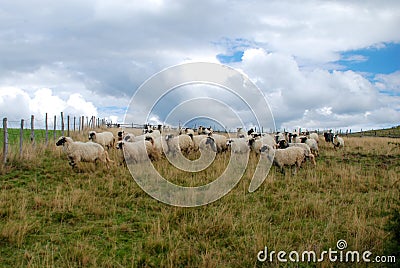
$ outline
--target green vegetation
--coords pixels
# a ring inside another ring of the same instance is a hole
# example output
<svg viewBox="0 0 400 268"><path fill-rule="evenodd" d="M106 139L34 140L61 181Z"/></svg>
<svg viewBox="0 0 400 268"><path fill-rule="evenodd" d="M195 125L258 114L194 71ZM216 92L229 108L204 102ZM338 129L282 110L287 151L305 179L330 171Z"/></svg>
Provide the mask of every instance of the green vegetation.
<svg viewBox="0 0 400 268"><path fill-rule="evenodd" d="M266 246L272 250L298 251L313 250L320 252L329 248L336 249L336 243L340 238L347 241L349 250L371 251L374 255L395 255L398 223L399 198L400 148L398 140L388 138L350 137L345 139L346 146L344 150L334 150L332 145L322 141L316 168L306 162L297 175L282 175L273 167L262 186L254 194L247 191L257 160L256 156L252 154L246 173L236 187L222 199L205 206L194 208L173 207L154 200L140 189L125 166L119 164L117 150L110 150L110 157L116 161L109 171L101 164L83 163L79 171L72 171L61 148L39 144L29 153L29 149L22 159L12 156L6 166L0 168L0 267L230 267L245 267L282 266L278 263L257 263L257 253ZM211 178L216 178L226 164L227 154L217 155L215 163L201 174L189 174L172 168L165 158L154 164L171 181L184 184L189 179L195 181L205 174ZM357 264L341 263L330 263L327 259L323 264L301 263L301 267L346 267ZM86 136L77 135L75 139L86 140Z"/></svg>

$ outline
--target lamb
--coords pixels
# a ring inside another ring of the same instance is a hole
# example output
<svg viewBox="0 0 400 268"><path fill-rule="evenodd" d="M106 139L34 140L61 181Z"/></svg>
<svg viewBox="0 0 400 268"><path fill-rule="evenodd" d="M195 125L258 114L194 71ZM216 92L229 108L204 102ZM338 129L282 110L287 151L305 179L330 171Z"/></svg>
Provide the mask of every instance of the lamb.
<svg viewBox="0 0 400 268"><path fill-rule="evenodd" d="M247 139L241 138L230 138L229 140L228 138L226 145L230 147L232 153L242 154L247 153L250 151L250 147L249 147Z"/></svg>
<svg viewBox="0 0 400 268"><path fill-rule="evenodd" d="M270 161L273 161L273 164L277 166L284 175L285 173L284 166L291 166L295 165L295 169L294 174L297 173L298 169L300 168L302 163L305 159L305 153L303 148L297 147L289 147L285 149L275 149L268 145L264 145L260 150L261 154L266 156Z"/></svg>
<svg viewBox="0 0 400 268"><path fill-rule="evenodd" d="M217 134L209 134L208 136L213 138L214 141L217 148L217 152L220 153L226 151L228 147L227 146L227 137L223 135Z"/></svg>
<svg viewBox="0 0 400 268"><path fill-rule="evenodd" d="M344 146L344 142L343 138L342 138L338 136L340 135L336 134L333 139L332 143L334 144L334 148L343 148Z"/></svg>
<svg viewBox="0 0 400 268"><path fill-rule="evenodd" d="M103 146L103 147L107 147L107 149L109 149L114 146L115 140L115 139L112 133L111 132L107 132L97 133L94 131L90 131L89 134L89 140L91 140Z"/></svg>
<svg viewBox="0 0 400 268"><path fill-rule="evenodd" d="M319 154L318 143L313 139L307 139L309 138L302 136L304 137L300 137L301 144L302 143L303 143L307 144L310 148L312 153L316 156L320 155Z"/></svg>
<svg viewBox="0 0 400 268"><path fill-rule="evenodd" d="M290 147L299 147L304 149L305 154L306 158L310 160L313 164L315 167L316 165L314 153L313 155L310 148L306 143L288 143L284 140L281 140L278 145L279 150L280 149L284 149Z"/></svg>
<svg viewBox="0 0 400 268"><path fill-rule="evenodd" d="M248 142L250 149L258 154L260 152L260 148L264 145L267 144L274 148L276 147L275 139L270 135L265 135L265 136L255 139L257 138L250 138L248 141Z"/></svg>
<svg viewBox="0 0 400 268"><path fill-rule="evenodd" d="M173 133L165 136L165 139L167 143L168 147L168 154L173 154L174 157L179 150L183 152L189 153L193 148L193 142L190 136L185 134L180 135L175 137L174 137Z"/></svg>
<svg viewBox="0 0 400 268"><path fill-rule="evenodd" d="M73 168L80 162L92 162L96 163L98 159L106 164L109 169L109 163L114 161L109 159L108 153L104 149L100 144L92 142L83 142L73 141L73 139L69 137L61 136L56 143L56 146L63 146L64 151L66 152L69 159L69 163Z"/></svg>
<svg viewBox="0 0 400 268"><path fill-rule="evenodd" d="M116 147L118 149L124 150L123 151L125 161L129 164L134 164L143 162L150 159L151 160L156 160L160 157L158 153L154 148L153 144L149 141L146 141L142 140L144 141L132 142L118 141Z"/></svg>

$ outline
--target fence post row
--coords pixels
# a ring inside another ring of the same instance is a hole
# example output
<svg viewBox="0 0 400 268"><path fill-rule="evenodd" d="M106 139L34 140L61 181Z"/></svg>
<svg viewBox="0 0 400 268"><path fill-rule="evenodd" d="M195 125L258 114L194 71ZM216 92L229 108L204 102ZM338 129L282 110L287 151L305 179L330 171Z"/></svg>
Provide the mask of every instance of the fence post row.
<svg viewBox="0 0 400 268"><path fill-rule="evenodd" d="M34 144L35 142L34 127L34 115L31 115L31 136L30 134L31 143Z"/></svg>
<svg viewBox="0 0 400 268"><path fill-rule="evenodd" d="M3 153L3 164L6 164L7 160L8 148L8 137L7 122L7 118L3 118L3 128L4 136Z"/></svg>
<svg viewBox="0 0 400 268"><path fill-rule="evenodd" d="M22 153L23 139L23 135L24 123L24 119L21 119L20 132L19 150L20 157L22 157Z"/></svg>

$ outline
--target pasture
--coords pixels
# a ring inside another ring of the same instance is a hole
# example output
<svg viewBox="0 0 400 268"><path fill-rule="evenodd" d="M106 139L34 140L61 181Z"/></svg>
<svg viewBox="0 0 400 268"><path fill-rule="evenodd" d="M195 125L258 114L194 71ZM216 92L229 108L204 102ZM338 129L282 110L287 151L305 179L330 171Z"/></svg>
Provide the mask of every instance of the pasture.
<svg viewBox="0 0 400 268"><path fill-rule="evenodd" d="M278 263L276 259L271 263L257 261L257 253L267 247L271 250L298 251L313 250L318 253L329 248L336 249L336 242L341 239L347 240L348 250L371 251L373 256L398 254L399 244L394 235L399 224L393 221L393 212L399 211L400 169L400 139L377 137L352 137L344 137L346 146L343 150L337 150L320 138L320 156L316 158L316 168L306 161L296 176L287 171L285 177L273 166L261 187L251 194L247 190L258 159L256 155L251 154L246 172L236 187L220 200L202 207L190 208L175 207L164 204L150 197L137 185L126 167L119 164L120 155L114 148L108 152L114 161L109 171L103 164L83 163L80 172L72 171L61 148L56 148L52 140L47 147L41 143L36 143L34 148L27 144L24 150L24 158L20 159L14 148L7 166L0 166L0 267L272 267L291 266L310 267L347 267L355 263L332 263L327 259L320 263ZM223 153L218 155L213 164L205 170L194 174L183 172L171 166L165 158L153 163L161 174L176 184L203 184L213 180L223 172L230 154ZM72 133L75 140L87 140L87 134ZM205 176L209 181L201 181Z"/></svg>

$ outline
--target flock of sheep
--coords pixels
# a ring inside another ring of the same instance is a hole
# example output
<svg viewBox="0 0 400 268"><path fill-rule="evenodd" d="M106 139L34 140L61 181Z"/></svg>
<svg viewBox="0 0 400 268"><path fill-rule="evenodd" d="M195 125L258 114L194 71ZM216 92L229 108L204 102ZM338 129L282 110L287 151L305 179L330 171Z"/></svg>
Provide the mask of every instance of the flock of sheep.
<svg viewBox="0 0 400 268"><path fill-rule="evenodd" d="M315 133L303 132L291 132L267 134L263 133L257 133L252 129L245 131L241 128L237 129L236 137L214 133L212 129L201 126L197 129L185 128L180 129L178 133L166 133L159 128L146 127L141 135L135 135L120 129L116 137L110 132L101 132L89 131L88 142L73 141L70 137L60 137L55 146L62 146L69 159L69 163L73 168L80 162L95 162L99 160L105 163L109 169L109 163L113 162L109 157L108 151L115 147L123 152L123 159L128 163L138 163L148 160L157 161L164 155L174 156L178 153L188 154L195 151L210 150L216 153L221 153L230 150L232 154L243 154L252 151L270 161L279 168L281 172L285 172L285 166L295 166L294 174L307 159L315 166L315 158L320 154L318 145L320 141L319 135ZM324 140L333 144L335 148L344 148L344 140L336 134L324 132Z"/></svg>

